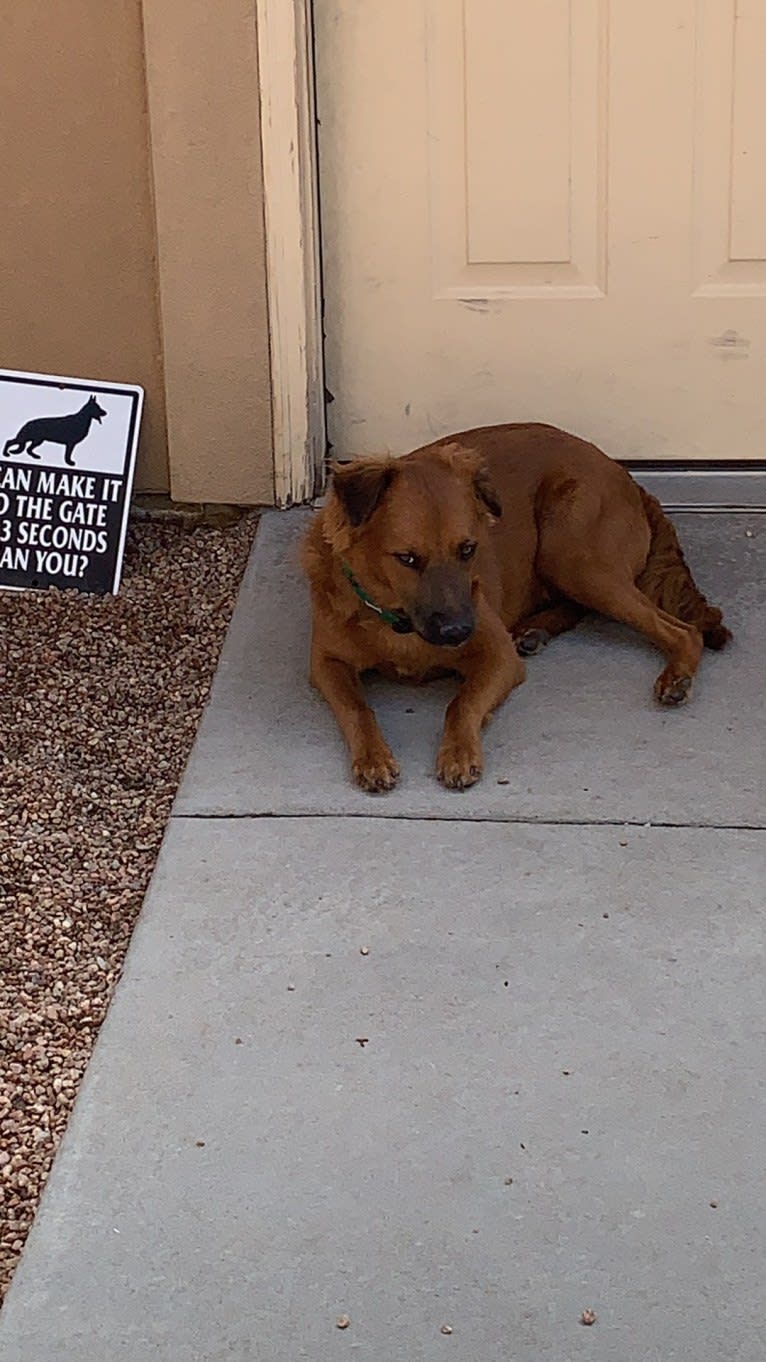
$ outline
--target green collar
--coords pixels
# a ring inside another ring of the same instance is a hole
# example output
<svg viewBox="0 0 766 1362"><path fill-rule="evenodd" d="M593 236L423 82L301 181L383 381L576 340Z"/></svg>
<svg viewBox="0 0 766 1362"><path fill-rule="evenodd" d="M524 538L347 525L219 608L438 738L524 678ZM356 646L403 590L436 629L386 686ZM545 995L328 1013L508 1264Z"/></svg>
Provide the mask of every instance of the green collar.
<svg viewBox="0 0 766 1362"><path fill-rule="evenodd" d="M391 611L380 606L374 602L354 576L350 568L346 563L341 563L342 571L360 601L373 611L383 623L387 624L395 632L399 634L407 634L413 632L414 627L408 616L402 611Z"/></svg>

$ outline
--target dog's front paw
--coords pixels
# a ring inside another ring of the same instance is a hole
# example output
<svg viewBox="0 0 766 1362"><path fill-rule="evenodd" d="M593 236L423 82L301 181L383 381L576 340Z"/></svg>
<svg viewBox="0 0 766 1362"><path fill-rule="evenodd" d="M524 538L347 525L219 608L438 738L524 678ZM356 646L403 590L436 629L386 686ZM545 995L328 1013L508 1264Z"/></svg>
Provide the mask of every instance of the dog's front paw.
<svg viewBox="0 0 766 1362"><path fill-rule="evenodd" d="M449 789L464 790L475 784L480 778L483 767L483 761L480 743L471 740L444 738L437 760L437 778Z"/></svg>
<svg viewBox="0 0 766 1362"><path fill-rule="evenodd" d="M354 779L359 788L368 793L377 794L387 792L394 788L400 773L400 769L392 753L385 744L381 744L365 750L353 760L352 767Z"/></svg>

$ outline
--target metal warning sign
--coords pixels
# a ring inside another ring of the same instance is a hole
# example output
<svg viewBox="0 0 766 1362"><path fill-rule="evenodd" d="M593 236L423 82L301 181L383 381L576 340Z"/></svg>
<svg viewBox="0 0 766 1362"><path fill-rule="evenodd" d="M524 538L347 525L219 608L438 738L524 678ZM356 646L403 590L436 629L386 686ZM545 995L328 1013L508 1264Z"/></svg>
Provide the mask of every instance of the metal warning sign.
<svg viewBox="0 0 766 1362"><path fill-rule="evenodd" d="M143 397L141 387L0 370L0 587L38 590L54 587L93 593L115 593L119 588Z"/></svg>

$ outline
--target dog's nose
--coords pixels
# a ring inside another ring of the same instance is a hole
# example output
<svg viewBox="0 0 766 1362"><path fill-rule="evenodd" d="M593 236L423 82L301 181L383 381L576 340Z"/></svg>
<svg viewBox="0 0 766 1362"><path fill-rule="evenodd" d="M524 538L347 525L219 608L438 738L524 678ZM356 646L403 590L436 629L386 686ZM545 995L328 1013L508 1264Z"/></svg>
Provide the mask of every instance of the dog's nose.
<svg viewBox="0 0 766 1362"><path fill-rule="evenodd" d="M467 640L473 631L473 625L471 621L446 619L440 615L436 614L431 617L430 624L434 642L444 646L454 647L458 646Z"/></svg>

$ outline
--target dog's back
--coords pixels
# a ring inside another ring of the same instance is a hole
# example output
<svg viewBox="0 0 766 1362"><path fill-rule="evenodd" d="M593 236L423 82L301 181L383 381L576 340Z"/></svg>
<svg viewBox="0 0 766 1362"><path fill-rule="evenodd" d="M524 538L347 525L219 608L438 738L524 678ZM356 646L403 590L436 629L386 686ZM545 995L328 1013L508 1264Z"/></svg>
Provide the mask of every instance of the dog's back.
<svg viewBox="0 0 766 1362"><path fill-rule="evenodd" d="M502 501L505 493L509 506L525 496L533 501L545 485L561 479L584 479L592 486L599 486L612 497L616 492L638 506L637 487L624 469L591 443L556 427L541 423L507 423L470 429L434 442L424 448L423 453L456 443L480 453Z"/></svg>

